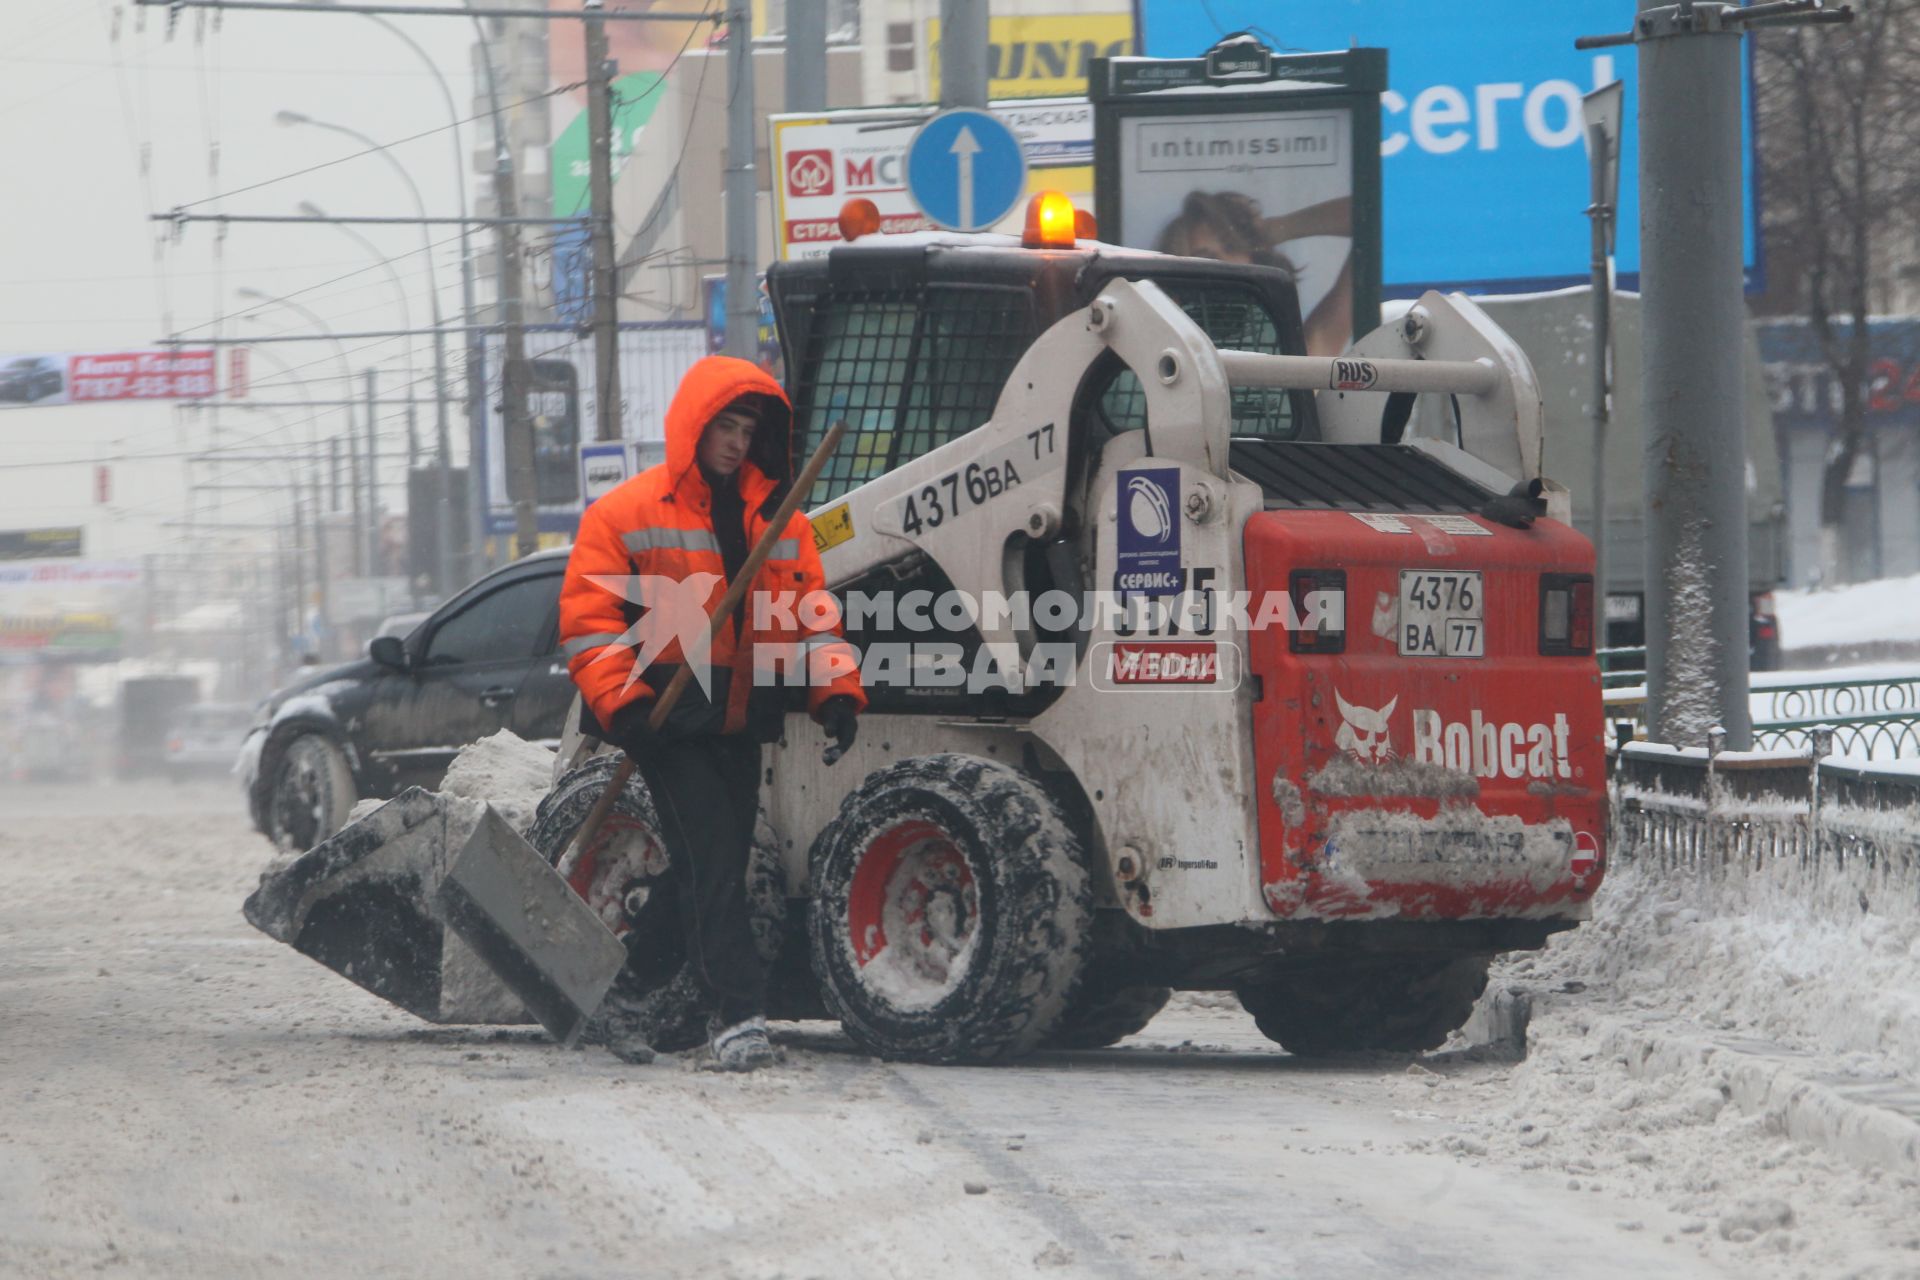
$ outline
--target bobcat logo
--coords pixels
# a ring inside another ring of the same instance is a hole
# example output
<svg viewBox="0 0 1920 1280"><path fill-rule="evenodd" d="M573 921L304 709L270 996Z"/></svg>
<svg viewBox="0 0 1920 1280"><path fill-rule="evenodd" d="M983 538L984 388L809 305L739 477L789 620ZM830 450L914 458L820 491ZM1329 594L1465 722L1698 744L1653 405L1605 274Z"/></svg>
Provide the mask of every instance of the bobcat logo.
<svg viewBox="0 0 1920 1280"><path fill-rule="evenodd" d="M1347 701L1335 690L1335 700L1343 721L1335 737L1335 746L1365 763L1380 763L1394 758L1389 735L1389 719L1397 703L1397 696L1378 709L1355 706Z"/></svg>

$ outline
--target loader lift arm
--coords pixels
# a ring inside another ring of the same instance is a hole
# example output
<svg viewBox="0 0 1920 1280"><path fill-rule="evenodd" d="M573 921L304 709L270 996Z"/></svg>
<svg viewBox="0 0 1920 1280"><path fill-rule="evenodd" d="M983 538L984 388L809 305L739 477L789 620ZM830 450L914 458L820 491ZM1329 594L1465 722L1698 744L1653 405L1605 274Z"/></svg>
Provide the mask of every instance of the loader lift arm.
<svg viewBox="0 0 1920 1280"><path fill-rule="evenodd" d="M1324 439L1330 443L1378 443L1385 392L1448 397L1460 419L1453 441L1429 431L1403 440L1453 472L1494 494L1540 476L1540 396L1526 357L1467 300L1429 292L1403 320L1365 337L1345 356L1326 358L1222 350L1155 282L1116 279L1086 307L1059 320L1035 339L1007 379L989 422L860 486L824 511L851 526L856 535L822 553L829 584L840 587L919 552L937 563L955 585L970 592L1022 590L1025 545L1053 539L1079 517L1068 478L1087 469L1068 465L1073 408L1089 373L1109 350L1134 372L1147 398L1146 454L1195 466L1224 482L1231 480L1232 390L1237 386L1315 391ZM1008 618L982 617L980 635L1004 670L1018 672L1034 641Z"/></svg>

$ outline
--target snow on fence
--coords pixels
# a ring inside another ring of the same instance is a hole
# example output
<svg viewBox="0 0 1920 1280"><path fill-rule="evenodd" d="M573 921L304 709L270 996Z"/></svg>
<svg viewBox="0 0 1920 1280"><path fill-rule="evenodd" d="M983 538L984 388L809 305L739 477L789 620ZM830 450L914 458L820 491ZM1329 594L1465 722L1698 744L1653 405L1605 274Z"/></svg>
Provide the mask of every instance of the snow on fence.
<svg viewBox="0 0 1920 1280"><path fill-rule="evenodd" d="M1795 885L1809 909L1854 916L1866 912L1920 919L1920 767L1879 765L1832 758L1838 730L1820 725L1807 730L1801 750L1725 751L1718 733L1703 750L1629 741L1613 757L1611 855L1720 883L1762 879L1775 888Z"/></svg>
<svg viewBox="0 0 1920 1280"><path fill-rule="evenodd" d="M1831 746L1820 755L1833 753L1859 760L1884 761L1920 759L1920 669L1904 664L1893 668L1865 668L1845 677L1816 680L1794 679L1791 673L1755 673L1750 698L1755 745L1764 751L1804 754L1814 750L1817 731L1831 730ZM1645 733L1645 683L1607 689L1604 696L1608 718L1618 724L1631 723L1635 734ZM1634 673L1629 678L1643 682L1644 674Z"/></svg>

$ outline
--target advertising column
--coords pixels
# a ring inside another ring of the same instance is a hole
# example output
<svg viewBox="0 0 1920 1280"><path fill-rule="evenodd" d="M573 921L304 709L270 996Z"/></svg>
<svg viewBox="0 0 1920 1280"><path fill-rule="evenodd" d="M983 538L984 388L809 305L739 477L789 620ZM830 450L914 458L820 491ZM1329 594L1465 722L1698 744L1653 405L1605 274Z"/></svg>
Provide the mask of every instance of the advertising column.
<svg viewBox="0 0 1920 1280"><path fill-rule="evenodd" d="M1243 36L1198 59L1096 59L1091 86L1095 110L1096 212L1102 239L1134 247L1284 269L1296 283L1309 355L1334 355L1378 323L1381 272L1379 94L1385 86L1386 52L1373 50L1281 57Z"/></svg>

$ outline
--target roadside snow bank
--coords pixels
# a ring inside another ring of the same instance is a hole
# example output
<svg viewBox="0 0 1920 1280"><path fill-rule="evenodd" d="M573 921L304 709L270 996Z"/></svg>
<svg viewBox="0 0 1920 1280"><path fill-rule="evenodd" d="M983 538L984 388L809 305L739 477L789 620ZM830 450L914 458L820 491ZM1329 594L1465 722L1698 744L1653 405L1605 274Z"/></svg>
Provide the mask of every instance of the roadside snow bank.
<svg viewBox="0 0 1920 1280"><path fill-rule="evenodd" d="M1920 575L1877 580L1826 590L1776 591L1775 604L1783 641L1792 649L1890 642L1920 642Z"/></svg>
<svg viewBox="0 0 1920 1280"><path fill-rule="evenodd" d="M1640 861L1616 862L1595 901L1593 920L1570 933L1555 936L1546 952L1507 965L1508 976L1524 981L1580 982L1631 1009L1670 1013L1704 1030L1737 1033L1834 1056L1850 1070L1877 1070L1914 1079L1920 1062L1920 887L1911 875L1895 877L1867 870L1861 860L1811 873L1788 859L1753 870L1674 869Z"/></svg>
<svg viewBox="0 0 1920 1280"><path fill-rule="evenodd" d="M1818 1080L1825 1098L1911 1097L1920 1070L1920 899L1910 876L1902 884L1857 868L1825 867L1817 875L1786 859L1748 871L1736 860L1728 867L1664 866L1653 859L1616 861L1595 901L1593 918L1540 952L1503 958L1493 976L1533 993L1534 1017L1528 1059L1486 1078L1423 1075L1416 1066L1409 1077L1436 1095L1457 1092L1455 1131L1438 1142L1460 1157L1513 1163L1570 1191L1608 1192L1644 1201L1648 1216L1617 1224L1623 1232L1681 1219L1668 1243L1692 1242L1706 1269L1769 1279L1920 1280L1919 1185L1899 1160L1862 1160L1860 1132L1837 1144L1808 1120L1809 1099L1794 1081ZM1857 1116L1812 1116L1845 1127Z"/></svg>

